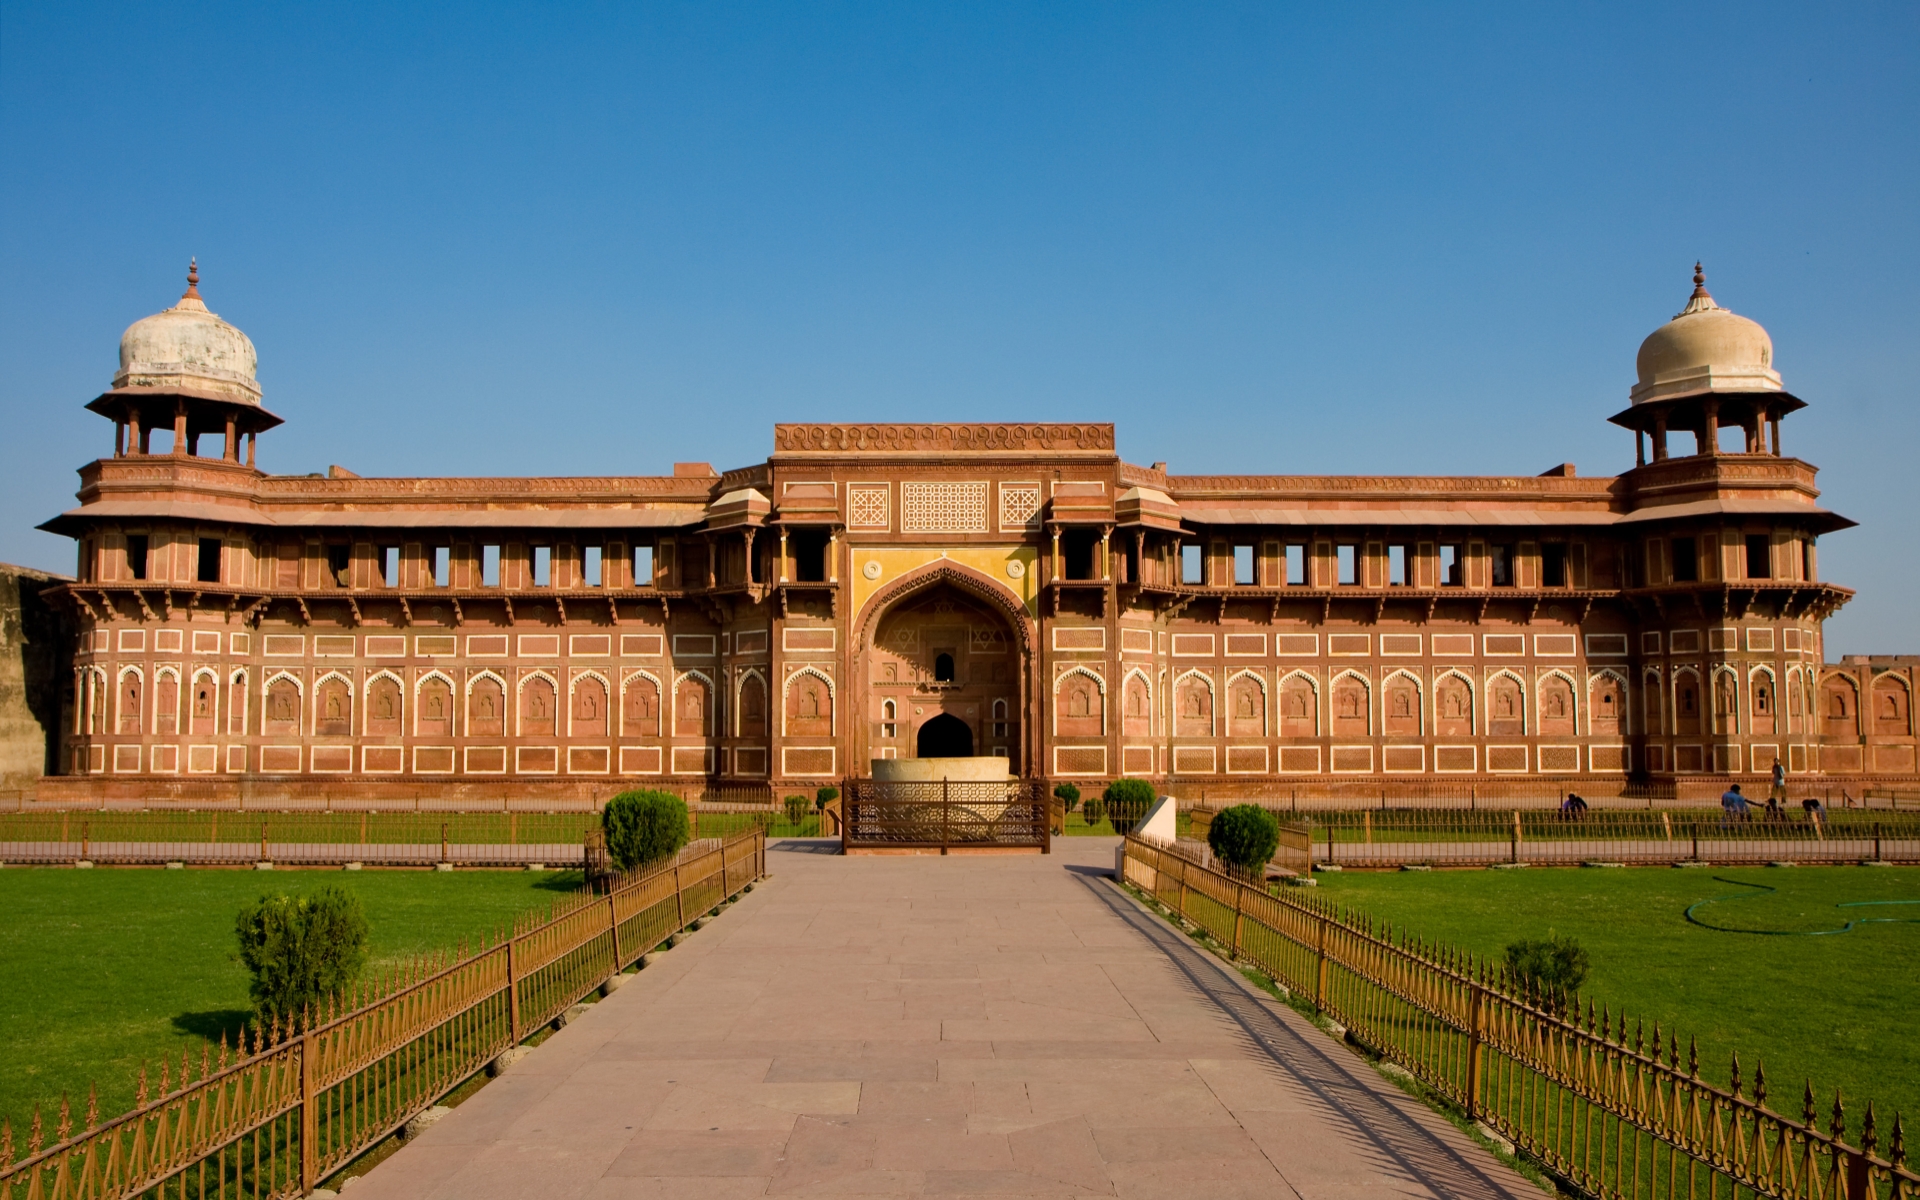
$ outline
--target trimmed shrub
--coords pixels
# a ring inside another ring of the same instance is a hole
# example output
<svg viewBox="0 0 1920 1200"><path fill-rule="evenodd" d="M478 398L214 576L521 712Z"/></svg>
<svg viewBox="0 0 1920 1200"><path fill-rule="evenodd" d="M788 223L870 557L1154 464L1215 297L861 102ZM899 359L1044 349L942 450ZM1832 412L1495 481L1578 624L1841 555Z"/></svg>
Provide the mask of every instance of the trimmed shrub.
<svg viewBox="0 0 1920 1200"><path fill-rule="evenodd" d="M1061 801L1065 812L1072 812L1078 804L1081 798L1081 791L1072 783L1060 783L1054 787L1052 795Z"/></svg>
<svg viewBox="0 0 1920 1200"><path fill-rule="evenodd" d="M784 798L783 803L789 824L797 825L809 812L812 803L803 795L790 795Z"/></svg>
<svg viewBox="0 0 1920 1200"><path fill-rule="evenodd" d="M1102 798L1114 824L1115 831L1124 835L1144 816L1157 798L1155 788L1147 780L1124 778L1112 781L1103 791Z"/></svg>
<svg viewBox="0 0 1920 1200"><path fill-rule="evenodd" d="M815 796L815 804L816 810L824 810L826 805L839 798L840 792L838 788L827 784L817 789Z"/></svg>
<svg viewBox="0 0 1920 1200"><path fill-rule="evenodd" d="M1104 802L1099 796L1086 797L1082 807L1083 819L1088 826L1096 826L1106 819L1107 813Z"/></svg>
<svg viewBox="0 0 1920 1200"><path fill-rule="evenodd" d="M687 806L679 797L666 792L642 789L620 793L609 800L602 812L602 824L608 851L616 869L623 870L672 857L690 840Z"/></svg>
<svg viewBox="0 0 1920 1200"><path fill-rule="evenodd" d="M357 981L368 960L368 923L359 897L336 886L327 886L310 896L264 895L238 913L235 924L240 959L253 976L250 992L261 1020L289 1019L316 1008Z"/></svg>
<svg viewBox="0 0 1920 1200"><path fill-rule="evenodd" d="M1207 832L1208 843L1215 856L1233 867L1246 872L1263 871L1278 846L1280 829L1278 820L1262 806L1243 804L1226 808L1213 816Z"/></svg>
<svg viewBox="0 0 1920 1200"><path fill-rule="evenodd" d="M1586 978L1590 968L1589 955L1574 938L1555 935L1550 929L1547 939L1525 939L1512 942L1506 947L1505 960L1508 971L1515 979L1555 1000L1560 1000L1576 991Z"/></svg>

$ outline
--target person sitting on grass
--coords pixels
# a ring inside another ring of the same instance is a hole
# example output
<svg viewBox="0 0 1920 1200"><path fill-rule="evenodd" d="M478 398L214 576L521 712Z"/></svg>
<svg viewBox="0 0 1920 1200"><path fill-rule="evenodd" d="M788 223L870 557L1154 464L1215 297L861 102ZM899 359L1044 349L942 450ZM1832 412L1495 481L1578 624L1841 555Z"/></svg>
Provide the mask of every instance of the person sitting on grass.
<svg viewBox="0 0 1920 1200"><path fill-rule="evenodd" d="M1589 808L1586 801L1575 793L1570 792L1560 807L1560 813L1564 819L1573 820L1581 820Z"/></svg>
<svg viewBox="0 0 1920 1200"><path fill-rule="evenodd" d="M1738 784L1734 784L1720 797L1723 808L1723 825L1737 820L1742 821L1749 819L1749 805Z"/></svg>
<svg viewBox="0 0 1920 1200"><path fill-rule="evenodd" d="M1809 797L1802 802L1802 806L1809 820L1818 827L1824 827L1825 810L1817 798Z"/></svg>

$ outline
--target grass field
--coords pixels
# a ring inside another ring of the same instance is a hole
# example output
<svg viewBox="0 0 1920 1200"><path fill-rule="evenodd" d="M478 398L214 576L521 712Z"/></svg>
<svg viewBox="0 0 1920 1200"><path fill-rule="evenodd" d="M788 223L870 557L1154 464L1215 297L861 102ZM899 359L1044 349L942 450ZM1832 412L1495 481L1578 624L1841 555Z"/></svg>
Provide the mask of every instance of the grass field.
<svg viewBox="0 0 1920 1200"><path fill-rule="evenodd" d="M269 890L300 894L334 883L358 893L368 910L374 968L486 935L525 911L543 907L580 884L579 872L282 871L270 875L239 871L75 870L50 868L0 870L0 1113L22 1131L35 1102L56 1110L63 1091L83 1110L90 1080L99 1086L101 1116L117 1115L132 1104L139 1065L168 1055L176 1066L184 1046L197 1064L202 1043L241 1026L249 1005L247 973L235 960L234 916L243 904Z"/></svg>
<svg viewBox="0 0 1920 1200"><path fill-rule="evenodd" d="M1804 867L1788 869L1557 869L1320 875L1322 895L1425 937L1498 958L1511 940L1557 933L1577 938L1593 959L1584 994L1620 1013L1680 1030L1683 1056L1688 1033L1701 1041L1703 1076L1725 1084L1730 1053L1738 1051L1748 1091L1757 1059L1767 1068L1770 1108L1798 1117L1804 1081L1813 1080L1823 1128L1838 1085L1846 1096L1850 1128L1856 1131L1866 1099L1874 1100L1883 1142L1895 1111L1920 1119L1920 871L1912 868ZM1702 900L1694 915L1719 930L1688 922L1684 912ZM1805 935L1843 927L1850 921L1864 921L1849 932Z"/></svg>

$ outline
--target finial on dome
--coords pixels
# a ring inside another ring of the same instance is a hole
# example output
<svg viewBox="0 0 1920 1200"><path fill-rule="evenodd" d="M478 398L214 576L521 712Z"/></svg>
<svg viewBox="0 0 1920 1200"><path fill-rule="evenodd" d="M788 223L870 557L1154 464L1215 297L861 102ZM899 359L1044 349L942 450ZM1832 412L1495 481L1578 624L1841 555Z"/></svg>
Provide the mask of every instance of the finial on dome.
<svg viewBox="0 0 1920 1200"><path fill-rule="evenodd" d="M201 299L197 290L198 275L197 270L197 256L190 258L190 267L188 275L188 287L182 298L188 298Z"/></svg>
<svg viewBox="0 0 1920 1200"><path fill-rule="evenodd" d="M1696 260L1693 277L1694 288L1687 303L1677 317L1719 308L1706 288L1702 264Z"/></svg>

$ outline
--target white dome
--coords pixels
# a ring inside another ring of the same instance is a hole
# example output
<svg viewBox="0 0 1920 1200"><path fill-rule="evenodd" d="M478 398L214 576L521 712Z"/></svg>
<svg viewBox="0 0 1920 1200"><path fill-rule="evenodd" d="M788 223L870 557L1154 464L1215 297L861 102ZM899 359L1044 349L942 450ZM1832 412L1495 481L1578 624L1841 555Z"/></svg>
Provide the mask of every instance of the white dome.
<svg viewBox="0 0 1920 1200"><path fill-rule="evenodd" d="M1704 287L1704 274L1696 263L1693 294L1681 312L1643 341L1636 359L1638 383L1629 393L1632 404L1710 393L1741 393L1782 391L1781 376L1772 368L1772 339L1758 323L1718 306Z"/></svg>
<svg viewBox="0 0 1920 1200"><path fill-rule="evenodd" d="M189 267L189 287L177 305L133 323L122 336L119 351L119 369L111 382L114 389L137 387L176 391L255 405L261 404L261 390L257 382L257 354L249 337L208 310L197 290L197 263Z"/></svg>

